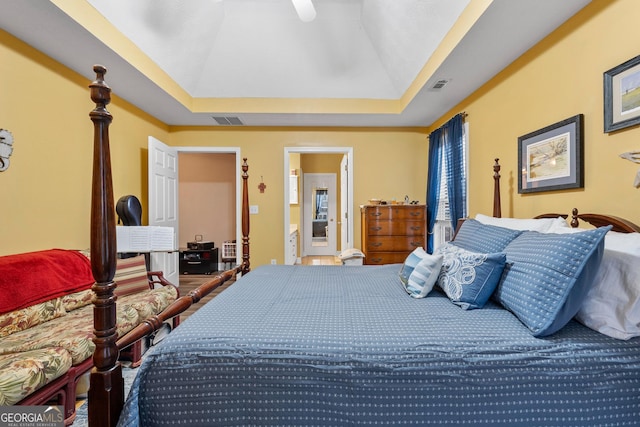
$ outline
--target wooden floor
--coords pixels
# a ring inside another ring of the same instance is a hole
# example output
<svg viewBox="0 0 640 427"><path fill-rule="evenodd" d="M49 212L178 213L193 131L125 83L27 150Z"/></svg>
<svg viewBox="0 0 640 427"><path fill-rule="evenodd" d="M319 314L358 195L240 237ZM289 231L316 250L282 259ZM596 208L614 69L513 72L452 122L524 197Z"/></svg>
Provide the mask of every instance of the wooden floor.
<svg viewBox="0 0 640 427"><path fill-rule="evenodd" d="M309 256L301 258L301 265L342 265L342 263L338 257L334 256Z"/></svg>
<svg viewBox="0 0 640 427"><path fill-rule="evenodd" d="M180 277L179 287L180 295L187 295L192 290L214 277L211 275L181 274ZM232 284L236 280L229 280L201 299L198 303L194 304L188 309L180 315L181 321L185 320L187 318L194 312L216 296L225 289Z"/></svg>

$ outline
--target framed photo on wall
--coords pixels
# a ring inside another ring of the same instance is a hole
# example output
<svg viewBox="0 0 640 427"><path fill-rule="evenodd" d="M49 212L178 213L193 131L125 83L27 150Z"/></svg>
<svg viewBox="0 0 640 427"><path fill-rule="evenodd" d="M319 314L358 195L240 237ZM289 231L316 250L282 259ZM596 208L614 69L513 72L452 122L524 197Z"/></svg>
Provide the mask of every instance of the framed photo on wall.
<svg viewBox="0 0 640 427"><path fill-rule="evenodd" d="M520 174L518 182L518 194L577 188L584 188L583 115L580 114L522 136L518 138L518 163Z"/></svg>
<svg viewBox="0 0 640 427"><path fill-rule="evenodd" d="M604 73L604 132L611 132L632 126L640 124L640 55L609 70Z"/></svg>

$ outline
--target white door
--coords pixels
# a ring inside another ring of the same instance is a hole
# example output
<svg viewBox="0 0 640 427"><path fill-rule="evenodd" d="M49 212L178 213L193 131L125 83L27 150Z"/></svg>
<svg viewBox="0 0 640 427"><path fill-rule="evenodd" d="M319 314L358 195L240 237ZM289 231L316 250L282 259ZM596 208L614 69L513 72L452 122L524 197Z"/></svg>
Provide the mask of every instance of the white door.
<svg viewBox="0 0 640 427"><path fill-rule="evenodd" d="M303 194L304 204L303 229L304 255L336 255L336 175L337 174L304 173L304 189Z"/></svg>
<svg viewBox="0 0 640 427"><path fill-rule="evenodd" d="M174 248L177 249L178 235L178 156L177 149L170 147L150 136L148 142L148 179L149 225L173 227L174 231ZM162 271L166 279L177 286L179 285L179 251L170 252L159 252L151 254L151 270L156 271Z"/></svg>
<svg viewBox="0 0 640 427"><path fill-rule="evenodd" d="M348 227L349 224L348 217L348 157L345 153L341 161L340 170L341 201L340 204L340 220L339 222L341 234L341 251L353 247L352 242L348 241L349 232Z"/></svg>

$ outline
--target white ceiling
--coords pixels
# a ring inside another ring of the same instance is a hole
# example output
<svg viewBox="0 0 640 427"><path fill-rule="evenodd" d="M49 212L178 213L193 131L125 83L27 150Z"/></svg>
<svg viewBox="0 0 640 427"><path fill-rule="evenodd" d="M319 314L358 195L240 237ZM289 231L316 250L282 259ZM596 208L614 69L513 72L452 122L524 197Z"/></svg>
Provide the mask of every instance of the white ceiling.
<svg viewBox="0 0 640 427"><path fill-rule="evenodd" d="M585 0L313 0L317 17L311 22L300 21L290 0L76 0L74 7L62 0L1 0L0 27L93 81L92 64L100 63L108 68L106 80L118 95L169 125L218 125L213 117L237 116L245 126L356 126L425 127L440 117L591 1ZM448 82L441 90L432 89L440 79ZM448 47L456 34L455 47Z"/></svg>

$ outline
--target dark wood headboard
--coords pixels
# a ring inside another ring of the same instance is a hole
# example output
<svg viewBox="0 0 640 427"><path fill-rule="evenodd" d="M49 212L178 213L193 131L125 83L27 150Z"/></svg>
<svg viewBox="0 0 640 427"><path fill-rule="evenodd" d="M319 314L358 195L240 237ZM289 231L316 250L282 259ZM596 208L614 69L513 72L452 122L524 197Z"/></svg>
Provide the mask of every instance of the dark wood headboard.
<svg viewBox="0 0 640 427"><path fill-rule="evenodd" d="M579 227L581 220L596 227L611 225L613 226L612 230L614 231L626 233L633 232L640 232L640 226L637 225L625 219L610 215L585 213L586 214L579 214L577 208L573 208L572 212L570 224L574 228ZM570 215L564 214L547 213L536 216L535 218L553 218L562 217L567 219Z"/></svg>

